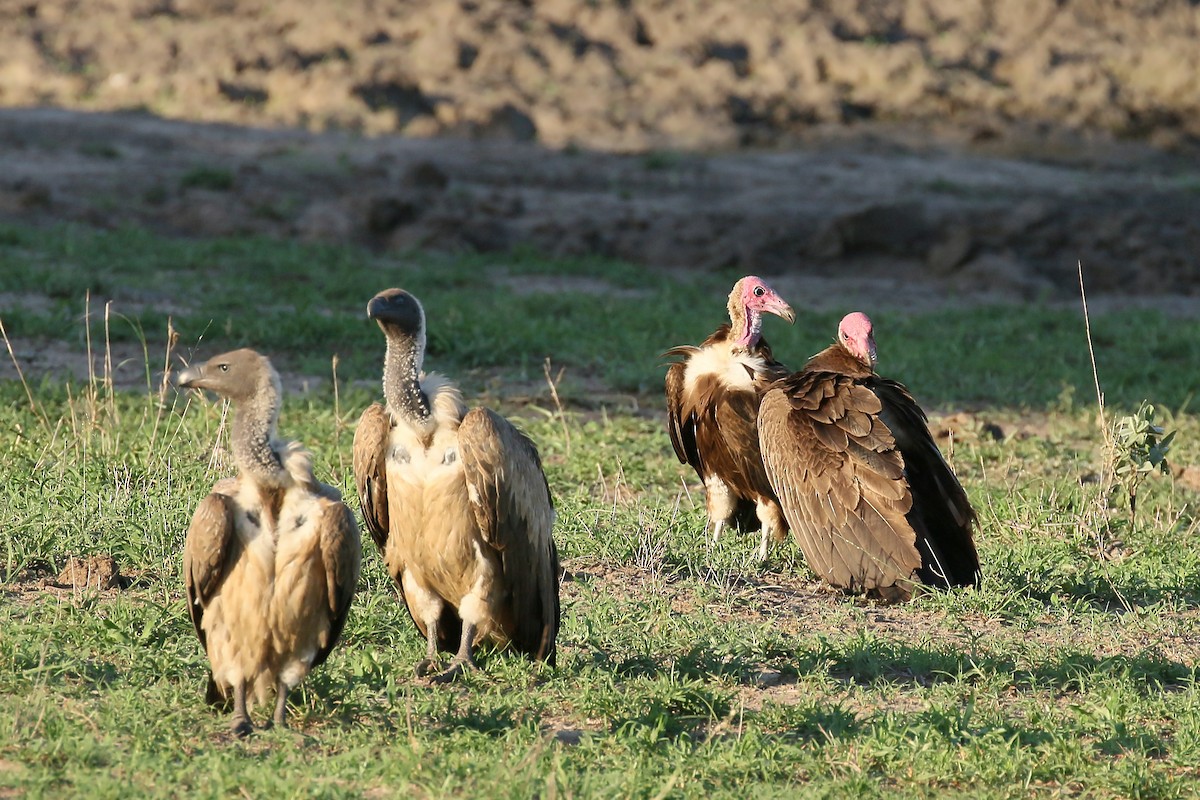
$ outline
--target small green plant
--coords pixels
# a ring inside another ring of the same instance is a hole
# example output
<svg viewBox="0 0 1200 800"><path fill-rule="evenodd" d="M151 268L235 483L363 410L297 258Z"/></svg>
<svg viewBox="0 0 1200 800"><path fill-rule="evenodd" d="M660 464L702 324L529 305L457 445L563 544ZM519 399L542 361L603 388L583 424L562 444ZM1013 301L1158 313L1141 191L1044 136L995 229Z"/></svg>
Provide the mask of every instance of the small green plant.
<svg viewBox="0 0 1200 800"><path fill-rule="evenodd" d="M1162 426L1154 424L1155 408L1143 400L1136 413L1116 419L1112 433L1114 488L1122 487L1129 498L1131 524L1136 517L1137 493L1141 484L1147 476L1156 471L1169 474L1169 466L1166 458L1175 436L1175 431L1165 434Z"/></svg>
<svg viewBox="0 0 1200 800"><path fill-rule="evenodd" d="M651 171L673 170L678 168L682 165L683 159L682 154L672 151L656 150L645 154L642 158L642 165L644 169Z"/></svg>
<svg viewBox="0 0 1200 800"><path fill-rule="evenodd" d="M232 172L226 169L201 166L190 169L180 178L180 185L182 189L197 188L215 191L228 191L234 187L234 176Z"/></svg>
<svg viewBox="0 0 1200 800"><path fill-rule="evenodd" d="M121 158L121 153L115 146L110 143L104 142L86 142L79 147L79 152L85 156L115 160Z"/></svg>

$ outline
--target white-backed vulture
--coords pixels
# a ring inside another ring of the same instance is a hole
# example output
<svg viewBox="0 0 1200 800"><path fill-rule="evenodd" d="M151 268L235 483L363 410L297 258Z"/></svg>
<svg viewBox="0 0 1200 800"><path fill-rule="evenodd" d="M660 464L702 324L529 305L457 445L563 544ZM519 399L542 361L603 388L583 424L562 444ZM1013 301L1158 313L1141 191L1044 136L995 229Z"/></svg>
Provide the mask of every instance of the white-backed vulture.
<svg viewBox="0 0 1200 800"><path fill-rule="evenodd" d="M554 508L535 444L505 419L487 408L466 409L459 390L439 375L422 373L426 336L425 312L416 297L400 289L388 289L376 295L367 306L368 316L376 321L387 339L382 386L386 405L373 404L362 413L355 435L353 465L364 520L415 624L427 642L427 656L417 664L416 673L441 683L453 679L465 669L473 669L472 649L477 638L513 648L532 659L555 663L559 615L559 562L552 534ZM444 669L438 652L456 653Z"/></svg>
<svg viewBox="0 0 1200 800"><path fill-rule="evenodd" d="M759 450L757 418L761 396L774 380L786 376L789 371L773 358L770 347L761 335L762 313L770 313L794 323L794 311L766 283L756 276L747 276L736 282L728 300L730 323L722 325L699 346L676 346L662 355L682 358L669 366L665 380L669 435L679 462L691 465L704 485L707 515L714 543L726 525L736 524L746 530L762 530L758 556L765 561L770 538L784 539L789 528L766 475Z"/></svg>
<svg viewBox="0 0 1200 800"><path fill-rule="evenodd" d="M272 689L276 690L273 723L285 727L286 696L316 666L323 663L340 637L360 574L361 546L357 525L337 490L314 479L310 455L297 444L276 438L281 396L280 379L267 358L251 350L243 349L220 355L178 374L179 386L210 390L233 403L232 449L238 476L219 481L197 507L187 534L184 553L184 574L189 614L211 664L207 701L221 705L233 696L233 732L242 737L253 731L247 708L247 696L262 704Z"/></svg>
<svg viewBox="0 0 1200 800"><path fill-rule="evenodd" d="M871 321L858 311L842 319L836 343L812 358L801 371L781 380L765 394L759 415L760 442L767 473L809 565L818 576L837 588L892 599L908 599L917 581L938 588L979 585L980 565L971 533L976 517L967 497L928 431L926 416L903 385L875 374L876 350Z"/></svg>

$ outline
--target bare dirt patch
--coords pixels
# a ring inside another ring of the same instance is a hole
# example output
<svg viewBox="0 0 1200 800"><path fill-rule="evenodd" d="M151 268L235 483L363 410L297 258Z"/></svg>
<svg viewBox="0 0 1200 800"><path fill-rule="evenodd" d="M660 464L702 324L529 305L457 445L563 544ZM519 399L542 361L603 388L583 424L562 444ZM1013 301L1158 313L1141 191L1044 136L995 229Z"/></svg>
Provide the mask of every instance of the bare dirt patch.
<svg viewBox="0 0 1200 800"><path fill-rule="evenodd" d="M1082 135L1149 138L1168 146L1188 147L1200 133L1200 88L1194 79L1200 60L1194 41L1200 14L1187 0L1126 4L1049 0L997 4L943 0L890 3L862 0L747 2L720 0L599 3L583 0L537 2L411 0L396 4L286 0L265 5L194 0L110 0L104 3L34 0L10 9L0 35L0 104L51 103L94 110L141 108L166 116L236 124L304 126L314 129L494 138L613 150L774 145L808 137L815 125L844 126L881 119L901 121L999 148L1049 138L1066 150Z"/></svg>
<svg viewBox="0 0 1200 800"><path fill-rule="evenodd" d="M129 581L121 575L116 561L111 555L92 555L87 557L72 556L68 558L65 566L56 579L56 583L64 587L76 590L97 590L120 588Z"/></svg>
<svg viewBox="0 0 1200 800"><path fill-rule="evenodd" d="M1200 223L1193 212L1197 192L1178 163L1147 149L1132 148L1088 163L1037 163L976 155L926 144L919 149L854 137L804 150L683 157L663 165L644 157L543 149L539 145L347 136L186 124L133 115L94 115L42 110L0 110L0 219L45 223L76 221L103 226L133 224L174 236L263 235L352 243L397 251L414 247L491 253L525 246L555 257L602 255L671 270L737 269L781 278L804 301L820 308L853 299L915 309L984 302L1071 300L1079 291L1075 264L1082 260L1092 294L1133 297L1182 313L1193 312L1200 281L1192 256L1200 247ZM169 308L168 300L132 297L147 307ZM95 143L106 143L115 155L97 155Z"/></svg>
<svg viewBox="0 0 1200 800"><path fill-rule="evenodd" d="M1200 282L1192 257L1200 248L1200 223L1193 212L1200 175L1184 163L1135 145L1083 163L1045 163L986 156L925 143L918 147L854 136L801 150L680 156L663 163L644 156L549 150L536 144L393 138L260 130L170 122L141 115L84 114L47 110L0 110L0 220L48 224L75 221L104 227L136 224L167 235L215 236L252 234L363 245L398 252L415 247L452 251L504 252L522 246L556 257L603 256L679 271L730 268L791 280L803 301L822 308L852 298L920 311L960 303L1067 300L1077 295L1076 262L1083 261L1090 291L1099 296L1190 296L1174 303L1182 313L1193 309ZM601 291L601 284L546 286L548 290ZM142 298L149 308L169 308L164 298Z"/></svg>

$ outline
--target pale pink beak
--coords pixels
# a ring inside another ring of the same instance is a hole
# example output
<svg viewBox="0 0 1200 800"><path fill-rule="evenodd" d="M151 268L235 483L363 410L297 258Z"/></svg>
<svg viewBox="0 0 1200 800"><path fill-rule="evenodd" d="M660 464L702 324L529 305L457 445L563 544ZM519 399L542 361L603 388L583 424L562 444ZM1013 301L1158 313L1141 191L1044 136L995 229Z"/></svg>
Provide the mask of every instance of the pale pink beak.
<svg viewBox="0 0 1200 800"><path fill-rule="evenodd" d="M796 317L795 313L789 304L788 304L776 295L764 299L762 310L780 317L786 320L790 324L794 324Z"/></svg>

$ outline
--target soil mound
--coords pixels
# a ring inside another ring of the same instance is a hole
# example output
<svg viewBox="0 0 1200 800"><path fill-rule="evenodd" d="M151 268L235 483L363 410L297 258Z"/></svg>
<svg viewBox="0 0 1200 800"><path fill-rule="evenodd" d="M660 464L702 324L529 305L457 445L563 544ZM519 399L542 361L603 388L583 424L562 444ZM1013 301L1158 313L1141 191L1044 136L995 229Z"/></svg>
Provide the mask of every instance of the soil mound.
<svg viewBox="0 0 1200 800"><path fill-rule="evenodd" d="M1021 132L1085 131L1120 137L1149 137L1164 145L1187 143L1200 134L1200 8L1186 0L1120 4L1091 0L916 0L900 3L877 0L648 0L524 0L413 0L385 4L371 0L280 0L268 4L227 0L31 0L11 4L0 32L0 105L52 104L94 110L143 109L158 115L196 120L420 135L456 134L615 150L669 147L690 149L785 143L819 123L845 124L866 120L914 122L982 141Z"/></svg>

